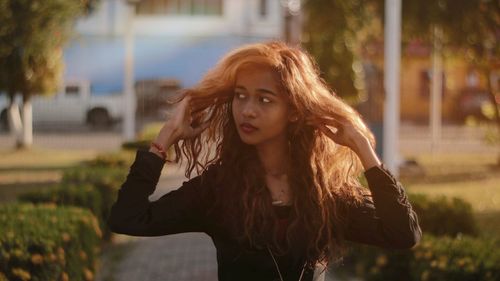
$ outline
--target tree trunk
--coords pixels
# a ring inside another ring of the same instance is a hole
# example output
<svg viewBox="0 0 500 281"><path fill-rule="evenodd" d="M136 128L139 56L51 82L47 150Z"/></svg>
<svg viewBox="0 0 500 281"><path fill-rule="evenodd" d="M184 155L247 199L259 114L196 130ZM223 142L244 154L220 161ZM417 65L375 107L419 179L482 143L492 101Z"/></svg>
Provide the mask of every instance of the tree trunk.
<svg viewBox="0 0 500 281"><path fill-rule="evenodd" d="M484 70L485 70L485 74L487 81L487 90L489 94L490 98L490 100L492 103L494 107L494 112L495 116L494 117L496 121L498 133L500 136L500 109L498 105L497 106L496 98L492 85L491 77L492 75L491 67L487 66ZM500 166L500 152L497 157L497 165Z"/></svg>
<svg viewBox="0 0 500 281"><path fill-rule="evenodd" d="M23 116L22 121L23 125L21 137L18 141L18 149L27 149L32 147L33 141L32 118L32 110L31 97L29 94L23 93L23 103L22 110Z"/></svg>
<svg viewBox="0 0 500 281"><path fill-rule="evenodd" d="M16 141L16 147L19 147L19 140L21 136L22 128L22 122L18 104L14 102L15 95L9 95L10 99L9 106L7 112L8 125L9 131L14 137Z"/></svg>

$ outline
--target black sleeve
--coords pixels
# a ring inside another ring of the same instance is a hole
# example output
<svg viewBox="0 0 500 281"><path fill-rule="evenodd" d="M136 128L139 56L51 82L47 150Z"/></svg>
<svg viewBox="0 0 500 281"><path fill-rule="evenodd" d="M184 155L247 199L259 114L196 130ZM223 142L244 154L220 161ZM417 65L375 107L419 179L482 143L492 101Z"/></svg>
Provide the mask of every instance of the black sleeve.
<svg viewBox="0 0 500 281"><path fill-rule="evenodd" d="M408 199L402 186L384 166L376 166L364 172L372 195L365 195L363 202L358 205L352 204L348 210L348 218L346 235L346 239L351 241L383 247L397 249L410 248L417 244L421 237L422 233L419 225L417 216L408 200Z"/></svg>
<svg viewBox="0 0 500 281"><path fill-rule="evenodd" d="M206 190L210 189L208 177L209 172L205 170L206 176L202 184L201 175L184 182L180 188L170 192L155 201L150 202L148 198L154 191L159 179L165 161L153 153L146 151L137 151L135 160L131 167L126 180L119 191L117 200L112 207L108 221L108 225L113 232L137 236L155 236L187 232L205 232L205 226L204 208L206 204ZM208 169L213 170L213 167Z"/></svg>

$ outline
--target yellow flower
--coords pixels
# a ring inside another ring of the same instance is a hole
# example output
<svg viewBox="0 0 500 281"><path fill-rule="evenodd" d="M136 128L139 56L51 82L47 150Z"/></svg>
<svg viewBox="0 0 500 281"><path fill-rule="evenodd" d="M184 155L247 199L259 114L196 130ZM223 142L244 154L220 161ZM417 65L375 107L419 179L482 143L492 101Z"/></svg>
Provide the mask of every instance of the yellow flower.
<svg viewBox="0 0 500 281"><path fill-rule="evenodd" d="M446 269L446 267L448 263L448 258L446 256L442 255L438 257L437 267L442 270Z"/></svg>
<svg viewBox="0 0 500 281"><path fill-rule="evenodd" d="M51 252L48 256L48 259L53 262L54 261L57 259L56 255L52 253Z"/></svg>
<svg viewBox="0 0 500 281"><path fill-rule="evenodd" d="M79 255L82 260L82 261L86 261L88 257L86 253L84 251L80 251Z"/></svg>
<svg viewBox="0 0 500 281"><path fill-rule="evenodd" d="M43 256L39 254L33 254L31 257L31 262L36 265L40 265L39 264L43 263Z"/></svg>
<svg viewBox="0 0 500 281"><path fill-rule="evenodd" d="M24 281L25 280L30 280L31 278L31 276L29 272L24 270L21 268L13 268L12 271L13 275L17 276L19 278Z"/></svg>
<svg viewBox="0 0 500 281"><path fill-rule="evenodd" d="M23 253L24 252L20 249L14 249L12 252L12 256L19 258L22 257Z"/></svg>
<svg viewBox="0 0 500 281"><path fill-rule="evenodd" d="M60 236L62 236L62 240L65 242L71 241L70 240L71 238L69 234L65 232Z"/></svg>
<svg viewBox="0 0 500 281"><path fill-rule="evenodd" d="M380 266L381 267L387 264L388 259L387 258L385 255L381 255L377 257L376 262L377 266Z"/></svg>
<svg viewBox="0 0 500 281"><path fill-rule="evenodd" d="M92 281L94 278L94 274L89 269L85 268L84 271L84 276L85 280L90 281Z"/></svg>

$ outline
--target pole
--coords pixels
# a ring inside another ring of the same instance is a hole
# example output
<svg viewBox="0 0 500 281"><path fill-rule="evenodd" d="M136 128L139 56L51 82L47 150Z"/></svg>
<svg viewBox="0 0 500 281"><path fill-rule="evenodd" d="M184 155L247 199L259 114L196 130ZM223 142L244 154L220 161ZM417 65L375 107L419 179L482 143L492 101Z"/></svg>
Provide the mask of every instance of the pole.
<svg viewBox="0 0 500 281"><path fill-rule="evenodd" d="M384 107L384 129L383 127L384 136L383 140L384 162L388 169L397 177L399 176L399 158L399 122L400 116L399 112L400 94L400 58L401 36L401 0L386 0L385 5L385 27L384 34L385 38L384 57L385 57L384 64L385 71L384 80L384 84L386 96Z"/></svg>
<svg viewBox="0 0 500 281"><path fill-rule="evenodd" d="M135 139L135 120L136 100L134 88L134 26L133 22L135 15L135 4L128 4L129 12L127 19L127 25L125 29L125 48L124 71L124 114L123 135L124 141L131 141Z"/></svg>
<svg viewBox="0 0 500 281"><path fill-rule="evenodd" d="M431 102L430 119L431 139L431 154L434 155L439 148L441 138L442 124L441 116L442 98L442 92L443 80L442 78L443 68L441 44L441 29L437 26L435 26L433 32L434 30L432 61L432 77Z"/></svg>

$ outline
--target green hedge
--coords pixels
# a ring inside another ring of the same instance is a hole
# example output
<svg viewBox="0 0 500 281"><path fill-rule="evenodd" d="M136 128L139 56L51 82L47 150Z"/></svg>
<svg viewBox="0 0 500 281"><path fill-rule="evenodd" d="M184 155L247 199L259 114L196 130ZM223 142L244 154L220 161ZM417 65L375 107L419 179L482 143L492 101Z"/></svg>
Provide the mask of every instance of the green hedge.
<svg viewBox="0 0 500 281"><path fill-rule="evenodd" d="M17 197L20 202L28 202L36 204L45 203L51 203L62 206L74 206L89 209L98 218L101 229L105 228L105 222L102 217L103 212L102 209L102 200L101 195L97 189L92 185L88 184L62 184L54 188L43 190L24 193Z"/></svg>
<svg viewBox="0 0 500 281"><path fill-rule="evenodd" d="M131 152L125 152L117 152L98 154L94 159L85 162L85 166L90 167L118 168L128 168L132 164L134 156Z"/></svg>
<svg viewBox="0 0 500 281"><path fill-rule="evenodd" d="M412 280L480 280L484 281L495 280L500 280L500 247L500 240L493 238L478 238L463 236L458 236L454 238L448 237L436 237L428 236L413 252L413 260L411 268Z"/></svg>
<svg viewBox="0 0 500 281"><path fill-rule="evenodd" d="M84 167L67 170L63 175L62 182L68 184L82 185L91 184L99 193L101 197L101 201L100 214L96 215L104 225L103 230L103 239L108 240L111 236L111 232L105 224L112 205L116 200L118 191L125 180L128 172L128 168L115 168L94 166L96 167Z"/></svg>
<svg viewBox="0 0 500 281"><path fill-rule="evenodd" d="M58 205L69 206L67 205L82 207L91 210L98 219L101 228L103 232L103 240L109 240L111 236L111 232L107 226L106 221L111 207L116 199L118 190L125 179L128 170L124 168L113 168L97 166L91 167L83 167L73 168L65 171L63 175L62 183L55 188L44 190L25 193L17 197L21 201L26 201L34 203L54 203Z"/></svg>
<svg viewBox="0 0 500 281"><path fill-rule="evenodd" d="M478 228L476 223L471 205L467 202L458 198L448 198L443 196L432 198L422 194L409 194L409 200L418 216L420 225L424 232L433 234L439 236L446 235L455 236L459 234L464 234L474 236L478 234Z"/></svg>
<svg viewBox="0 0 500 281"><path fill-rule="evenodd" d="M396 280L415 281L438 280L471 281L479 280L486 281L500 280L500 252L495 249L500 248L500 240L493 238L479 238L467 236L448 237L450 236L436 237L427 233L419 245L412 249L403 251L387 250L366 246L356 246L353 250L358 258L354 264L352 260L347 260L348 271L352 272L367 281L387 281ZM335 268L331 270L339 270Z"/></svg>
<svg viewBox="0 0 500 281"><path fill-rule="evenodd" d="M9 204L0 206L0 280L16 281L21 280L33 280L37 281L48 280L93 280L100 247L100 231L97 221L90 211L74 207L57 207L53 205Z"/></svg>

